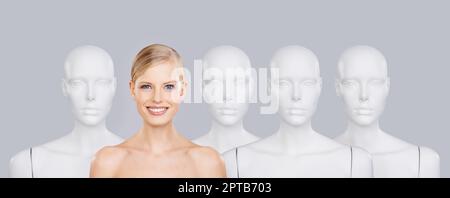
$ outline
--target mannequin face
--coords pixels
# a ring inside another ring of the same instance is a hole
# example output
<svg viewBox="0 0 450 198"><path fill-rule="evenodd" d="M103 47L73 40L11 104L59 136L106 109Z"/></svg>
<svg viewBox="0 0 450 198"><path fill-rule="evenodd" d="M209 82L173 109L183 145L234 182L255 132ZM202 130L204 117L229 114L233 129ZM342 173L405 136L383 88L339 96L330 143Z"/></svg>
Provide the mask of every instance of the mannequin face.
<svg viewBox="0 0 450 198"><path fill-rule="evenodd" d="M179 104L184 96L185 85L181 71L183 67L178 67L174 62L168 61L149 67L142 75L137 78L135 82L130 81L130 87L131 93L135 101L139 113L146 123L152 126L161 126L170 124L179 108Z"/></svg>
<svg viewBox="0 0 450 198"><path fill-rule="evenodd" d="M318 62L315 55L293 49L289 50L285 50L278 55L279 57L272 65L279 68L279 78L273 78L273 85L275 89L270 90L275 94L278 94L279 102L279 114L285 122L293 126L298 126L310 121L312 116L315 112L320 94L321 90L321 80L319 73Z"/></svg>
<svg viewBox="0 0 450 198"><path fill-rule="evenodd" d="M249 86L251 82L251 77L247 72L250 67L250 63L247 56L240 50L230 47L221 47L211 50L204 60L203 87L204 100L208 103L210 113L216 121L224 125L233 125L242 120L248 109L248 100L250 92Z"/></svg>
<svg viewBox="0 0 450 198"><path fill-rule="evenodd" d="M337 83L338 84L337 91L342 98L346 107L346 112L351 121L359 125L364 126L370 125L377 122L384 109L389 90L389 80L386 69L385 61L381 54L376 56L372 53L366 52L358 52L359 51L347 55L340 63L340 78Z"/></svg>
<svg viewBox="0 0 450 198"><path fill-rule="evenodd" d="M64 94L71 100L73 114L78 121L89 126L94 126L104 121L110 110L115 92L116 82L114 75L113 64L109 55L103 50L99 48L91 46L85 46L73 50L69 55L66 61L66 75L63 81L63 88Z"/></svg>

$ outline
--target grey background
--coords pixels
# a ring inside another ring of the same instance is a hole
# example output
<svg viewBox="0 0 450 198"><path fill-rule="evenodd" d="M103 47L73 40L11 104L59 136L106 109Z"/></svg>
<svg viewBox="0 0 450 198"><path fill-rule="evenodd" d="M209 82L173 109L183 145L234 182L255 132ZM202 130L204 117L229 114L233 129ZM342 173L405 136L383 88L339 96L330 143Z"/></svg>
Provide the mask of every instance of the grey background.
<svg viewBox="0 0 450 198"><path fill-rule="evenodd" d="M388 59L391 82L391 92L386 110L381 121L382 128L394 135L410 142L434 148L441 155L441 176L450 177L449 121L448 117L450 96L448 87L450 66L449 54L450 34L448 22L450 15L448 1L379 1L222 1L58 1L2 1L0 1L0 177L7 177L9 158L19 151L34 145L38 145L66 134L71 130L73 123L68 101L61 94L60 81L63 76L63 62L66 55L71 49L79 45L90 44L99 46L110 52L115 62L116 74L119 81L117 93L107 124L112 131L127 138L139 128L141 121L129 95L128 82L132 58L143 47L151 43L165 43L177 49L184 58L186 67L192 68L194 58L200 58L211 47L223 44L235 45L248 53L255 67L265 67L274 51L280 47L292 44L302 45L314 51L320 60L324 86L317 113L313 122L314 128L326 135L334 137L345 129L345 118L342 103L335 93L333 84L338 56L345 48L357 44L368 44L380 49ZM194 138L206 133L211 123L205 104L184 104L176 119L176 126L187 137ZM275 115L259 115L258 104L253 104L245 120L245 127L256 135L267 136L276 130L279 123Z"/></svg>

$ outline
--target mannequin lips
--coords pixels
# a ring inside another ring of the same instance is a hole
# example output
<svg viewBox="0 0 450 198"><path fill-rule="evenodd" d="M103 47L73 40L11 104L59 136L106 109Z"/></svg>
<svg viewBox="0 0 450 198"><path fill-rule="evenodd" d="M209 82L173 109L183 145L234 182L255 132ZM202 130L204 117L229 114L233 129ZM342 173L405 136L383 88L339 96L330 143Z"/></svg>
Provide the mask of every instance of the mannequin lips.
<svg viewBox="0 0 450 198"><path fill-rule="evenodd" d="M306 109L302 108L290 108L289 110L288 108L288 113L292 115L297 115L301 116L306 115L307 111Z"/></svg>
<svg viewBox="0 0 450 198"><path fill-rule="evenodd" d="M81 111L83 115L87 115L94 116L99 114L100 112L100 110L95 108L83 108Z"/></svg>
<svg viewBox="0 0 450 198"><path fill-rule="evenodd" d="M156 116L160 116L166 113L169 107L157 106L150 106L148 107L147 108L148 112L152 115Z"/></svg>
<svg viewBox="0 0 450 198"><path fill-rule="evenodd" d="M237 110L236 108L221 108L219 109L219 113L221 113L223 115L236 115L238 111Z"/></svg>
<svg viewBox="0 0 450 198"><path fill-rule="evenodd" d="M357 108L353 111L358 115L363 115L361 116L370 115L374 112L373 109L367 108Z"/></svg>

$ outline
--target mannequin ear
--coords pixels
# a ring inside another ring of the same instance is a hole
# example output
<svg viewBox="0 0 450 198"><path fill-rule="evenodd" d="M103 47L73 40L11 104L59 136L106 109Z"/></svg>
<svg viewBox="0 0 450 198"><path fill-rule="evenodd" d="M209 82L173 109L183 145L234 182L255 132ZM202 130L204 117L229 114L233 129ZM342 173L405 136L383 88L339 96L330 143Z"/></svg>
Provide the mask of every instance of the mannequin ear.
<svg viewBox="0 0 450 198"><path fill-rule="evenodd" d="M113 79L113 83L112 81L113 85L113 88L114 94L117 88L117 79L115 76Z"/></svg>
<svg viewBox="0 0 450 198"><path fill-rule="evenodd" d="M323 86L323 81L321 77L319 77L318 81L320 90L322 90Z"/></svg>
<svg viewBox="0 0 450 198"><path fill-rule="evenodd" d="M386 86L388 94L390 90L390 79L388 76L386 80Z"/></svg>
<svg viewBox="0 0 450 198"><path fill-rule="evenodd" d="M67 97L68 93L67 92L67 84L65 79L63 78L61 81L61 85L62 91L64 96Z"/></svg>
<svg viewBox="0 0 450 198"><path fill-rule="evenodd" d="M338 97L342 96L341 95L340 82L340 80L339 79L335 79L335 90Z"/></svg>

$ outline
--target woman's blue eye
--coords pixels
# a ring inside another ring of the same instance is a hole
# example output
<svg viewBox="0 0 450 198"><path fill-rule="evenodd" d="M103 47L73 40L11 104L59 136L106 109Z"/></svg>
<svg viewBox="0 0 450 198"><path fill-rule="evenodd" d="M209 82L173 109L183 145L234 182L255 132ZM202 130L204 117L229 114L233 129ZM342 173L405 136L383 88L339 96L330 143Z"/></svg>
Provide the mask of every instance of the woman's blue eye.
<svg viewBox="0 0 450 198"><path fill-rule="evenodd" d="M175 87L176 86L172 84L168 84L164 86L164 89L169 91L174 89Z"/></svg>
<svg viewBox="0 0 450 198"><path fill-rule="evenodd" d="M151 86L149 85L142 85L141 84L140 89L151 89Z"/></svg>

